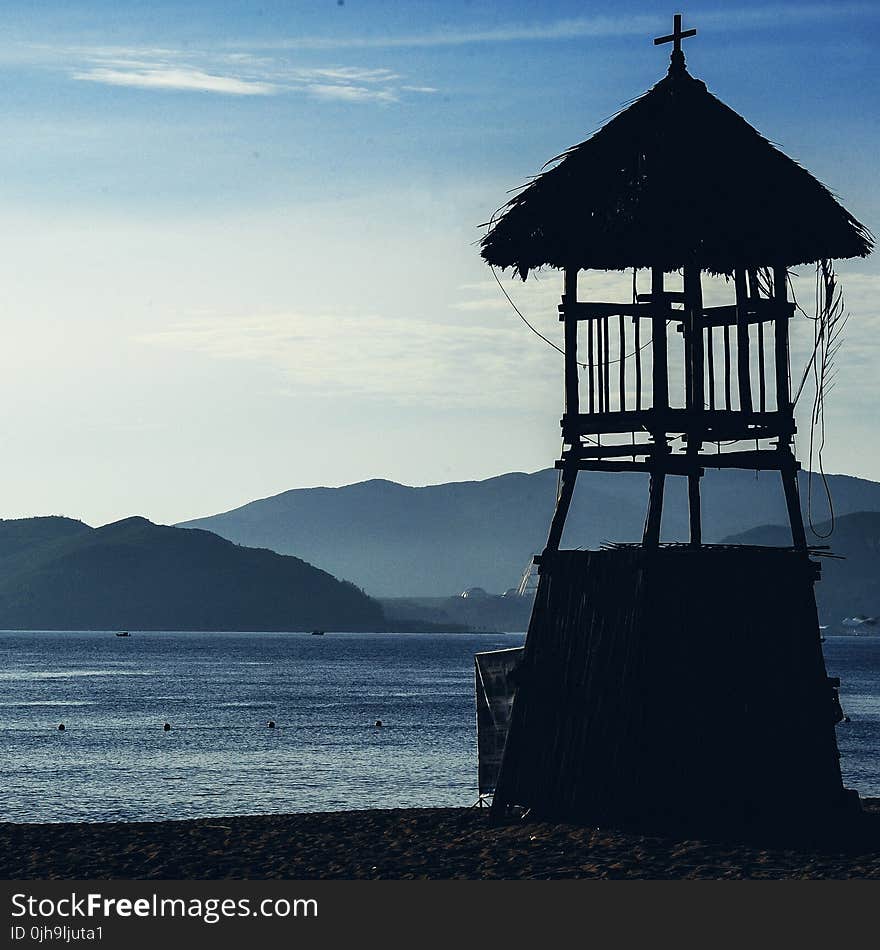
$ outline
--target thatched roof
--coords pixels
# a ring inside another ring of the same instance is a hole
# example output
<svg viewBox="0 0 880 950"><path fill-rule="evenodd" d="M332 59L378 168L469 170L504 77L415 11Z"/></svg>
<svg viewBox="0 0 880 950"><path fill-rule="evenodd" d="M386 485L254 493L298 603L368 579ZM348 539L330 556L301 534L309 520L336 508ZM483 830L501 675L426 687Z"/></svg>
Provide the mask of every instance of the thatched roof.
<svg viewBox="0 0 880 950"><path fill-rule="evenodd" d="M634 267L662 266L669 272L691 261L714 273L730 273L735 267L790 266L819 260L867 256L874 245L870 232L841 206L823 185L764 138L738 114L708 92L704 83L692 77L683 66L672 66L668 75L591 137L566 151L552 168L537 177L502 208L502 215L482 240L482 256L492 265L517 268L522 277L539 266L618 270Z"/></svg>

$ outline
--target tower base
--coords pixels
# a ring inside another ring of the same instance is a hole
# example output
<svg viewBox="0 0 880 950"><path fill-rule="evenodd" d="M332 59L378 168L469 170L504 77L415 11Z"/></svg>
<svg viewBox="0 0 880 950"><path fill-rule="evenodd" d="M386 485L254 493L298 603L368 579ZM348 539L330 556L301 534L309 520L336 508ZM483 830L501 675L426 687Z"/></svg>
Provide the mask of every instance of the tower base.
<svg viewBox="0 0 880 950"><path fill-rule="evenodd" d="M589 821L700 820L727 823L792 817L792 807L810 815L842 809L852 798L843 789L835 734L832 695L822 655L813 585L818 567L801 551L757 547L661 548L624 547L600 551L564 551L545 556L521 666L517 673L517 691L493 805L496 815L517 804L542 817Z"/></svg>

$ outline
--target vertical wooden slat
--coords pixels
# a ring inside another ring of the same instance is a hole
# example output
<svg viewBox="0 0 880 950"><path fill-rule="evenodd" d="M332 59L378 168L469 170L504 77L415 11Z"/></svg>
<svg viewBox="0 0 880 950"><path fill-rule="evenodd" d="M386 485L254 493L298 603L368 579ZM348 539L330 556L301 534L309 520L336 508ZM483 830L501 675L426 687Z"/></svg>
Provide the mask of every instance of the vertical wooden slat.
<svg viewBox="0 0 880 950"><path fill-rule="evenodd" d="M727 410L731 410L731 355L729 325L725 324L723 330L724 358L724 385L725 407Z"/></svg>
<svg viewBox="0 0 880 950"><path fill-rule="evenodd" d="M564 293L563 297L564 317L565 381L565 413L569 421L573 425L579 412L579 396L577 350L578 346L578 322L574 309L565 305L577 303L577 268L566 268L564 279ZM570 445L572 439L566 439Z"/></svg>
<svg viewBox="0 0 880 950"><path fill-rule="evenodd" d="M625 374L626 369L625 352L625 331L624 318L621 314L618 318L619 326L618 330L619 350L619 407L621 411L626 411Z"/></svg>
<svg viewBox="0 0 880 950"><path fill-rule="evenodd" d="M708 396L709 408L714 411L715 407L715 376L713 326L707 326L706 332L707 334L706 346L707 360L708 384Z"/></svg>
<svg viewBox="0 0 880 950"><path fill-rule="evenodd" d="M766 412L766 380L764 338L764 321L758 321L757 326L758 362L759 412ZM747 270L749 297L757 301L761 299L760 285L756 269Z"/></svg>
<svg viewBox="0 0 880 950"><path fill-rule="evenodd" d="M604 388L605 412L611 411L610 394L610 324L609 317L602 318L603 326L603 342Z"/></svg>
<svg viewBox="0 0 880 950"><path fill-rule="evenodd" d="M737 313L736 320L738 389L740 410L746 412L752 412L752 400L750 374L750 345L748 315L748 295L745 271L737 267L734 274Z"/></svg>
<svg viewBox="0 0 880 950"><path fill-rule="evenodd" d="M789 330L787 313L781 310L774 318L775 340L775 370L777 397L777 408L787 413L791 413L791 405L789 383ZM787 303L787 269L783 266L774 266L773 271L773 282L774 300L783 305Z"/></svg>
<svg viewBox="0 0 880 950"><path fill-rule="evenodd" d="M758 274L756 269L747 269L746 273L748 289L748 295L751 300L758 300L761 298L760 285L758 278Z"/></svg>
<svg viewBox="0 0 880 950"><path fill-rule="evenodd" d="M760 299L760 289L756 269L751 268L746 270L749 297L753 299Z"/></svg>
<svg viewBox="0 0 880 950"><path fill-rule="evenodd" d="M588 366L588 383L589 387L588 400L589 413L595 413L595 364L594 341L594 325L595 321L587 321L587 332L588 354L587 358Z"/></svg>
<svg viewBox="0 0 880 950"><path fill-rule="evenodd" d="M597 395L597 406L600 413L606 411L604 399L604 380L603 357L604 351L602 329L603 325L601 319L595 319L594 321L596 329Z"/></svg>
<svg viewBox="0 0 880 950"><path fill-rule="evenodd" d="M766 412L766 390L765 367L764 336L764 326L763 322L758 322L758 354L759 398L759 412Z"/></svg>
<svg viewBox="0 0 880 950"><path fill-rule="evenodd" d="M642 377L641 354L640 331L640 318L637 316L634 320L634 338L635 360L636 409L641 411L642 405Z"/></svg>

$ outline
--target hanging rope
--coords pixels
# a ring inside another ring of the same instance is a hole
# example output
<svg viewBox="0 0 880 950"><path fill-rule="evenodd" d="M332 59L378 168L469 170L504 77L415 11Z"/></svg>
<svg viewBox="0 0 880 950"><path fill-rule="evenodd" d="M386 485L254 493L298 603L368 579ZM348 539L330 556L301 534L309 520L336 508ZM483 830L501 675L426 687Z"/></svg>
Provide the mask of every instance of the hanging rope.
<svg viewBox="0 0 880 950"><path fill-rule="evenodd" d="M515 312L526 326L537 336L546 343L562 355L565 356L565 350L542 333L526 318L512 299L498 277L494 266L490 264L490 269L495 280L505 297ZM588 364L581 363L577 364L583 368Z"/></svg>
<svg viewBox="0 0 880 950"><path fill-rule="evenodd" d="M508 302L520 319L531 332L563 356L565 355L565 350L542 333L526 318L505 289L498 276L494 265L489 264L491 272L499 288ZM503 211L503 207L497 209L492 215L488 223L487 228L491 230L495 222L498 215ZM586 364L578 363L582 368L586 368Z"/></svg>
<svg viewBox="0 0 880 950"><path fill-rule="evenodd" d="M489 264L490 270L499 288L516 314L531 332L563 356L565 355L565 349L557 344L542 333L527 319L513 300L503 285L493 265ZM653 336L643 344L631 352L626 354L622 357L606 360L594 360L594 366L611 366L631 358L648 347L653 342ZM577 365L582 369L586 369L589 364L578 361ZM634 268L633 285L635 295L635 270ZM667 319L667 325L671 321Z"/></svg>
<svg viewBox="0 0 880 950"><path fill-rule="evenodd" d="M824 259L817 262L814 295L814 316L809 314L798 304L790 277L788 283L795 306L814 326L814 344L792 404L796 405L808 381L812 376L814 393L810 419L809 458L807 497L808 522L812 533L819 539L826 540L833 534L835 526L835 513L833 499L824 465L823 453L826 443L826 428L825 405L837 374L835 359L843 342L843 334L848 318L842 293L837 281L831 260ZM813 516L813 497L814 457L817 463L830 514L829 530L824 533L817 530Z"/></svg>

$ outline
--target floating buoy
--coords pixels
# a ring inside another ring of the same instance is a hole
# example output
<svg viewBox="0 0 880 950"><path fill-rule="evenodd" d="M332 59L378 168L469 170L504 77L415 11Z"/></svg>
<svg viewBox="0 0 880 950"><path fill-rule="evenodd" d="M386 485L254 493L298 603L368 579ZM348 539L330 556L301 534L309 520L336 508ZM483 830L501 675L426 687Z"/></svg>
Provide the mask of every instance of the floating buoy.
<svg viewBox="0 0 880 950"><path fill-rule="evenodd" d="M267 723L267 727L271 729L274 729L276 725L274 720L269 720Z"/></svg>
<svg viewBox="0 0 880 950"><path fill-rule="evenodd" d="M167 722L165 722L163 726L163 730L166 732L171 730L171 725Z"/></svg>
<svg viewBox="0 0 880 950"><path fill-rule="evenodd" d="M375 728L382 728L383 724L381 720L376 720L375 723Z"/></svg>
<svg viewBox="0 0 880 950"><path fill-rule="evenodd" d="M62 723L58 725L58 731L65 731L66 728L64 724Z"/></svg>

